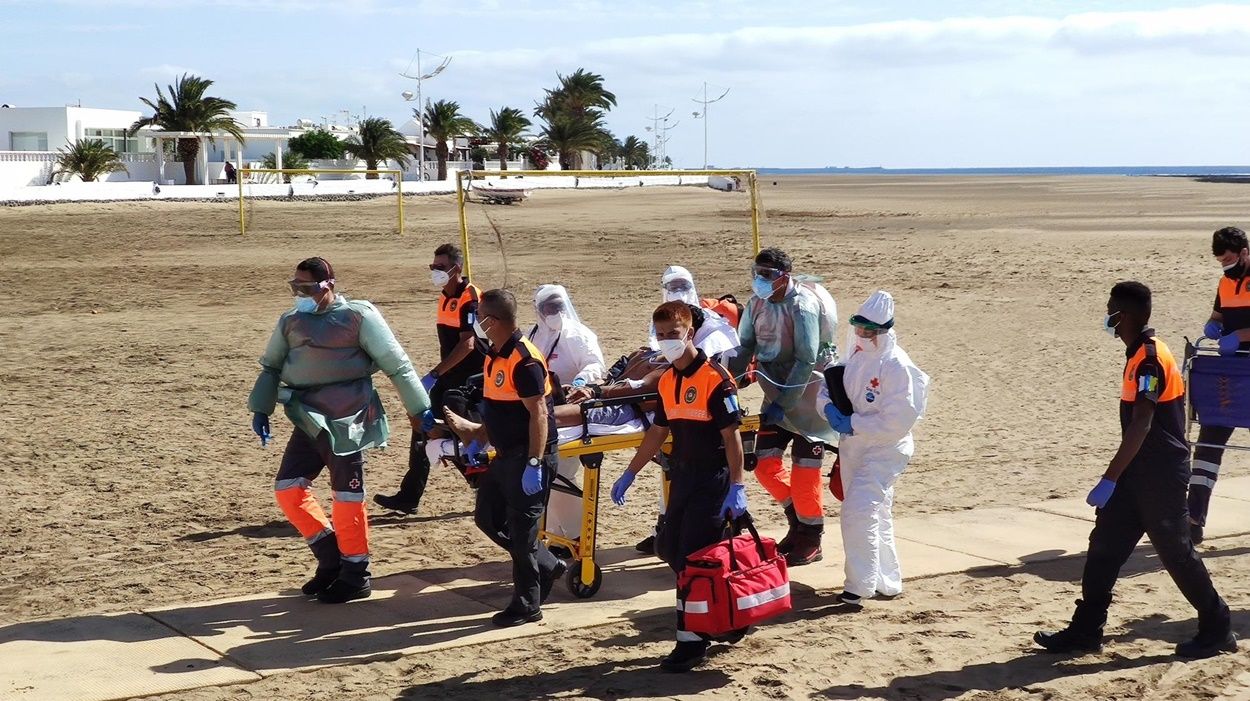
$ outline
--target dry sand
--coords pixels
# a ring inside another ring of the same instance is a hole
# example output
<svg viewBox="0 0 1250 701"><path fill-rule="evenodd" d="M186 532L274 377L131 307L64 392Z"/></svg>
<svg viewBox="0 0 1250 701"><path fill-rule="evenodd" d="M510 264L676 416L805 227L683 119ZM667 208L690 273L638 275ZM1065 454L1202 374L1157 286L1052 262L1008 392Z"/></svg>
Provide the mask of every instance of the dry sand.
<svg viewBox="0 0 1250 701"><path fill-rule="evenodd" d="M232 205L167 203L36 207L0 210L0 285L10 300L0 325L0 382L4 399L0 441L0 497L11 511L0 527L0 613L9 621L160 605L287 588L306 574L309 556L272 501L269 489L290 425L274 421L278 449L261 450L251 433L245 403L264 341L290 300L284 283L298 259L319 254L334 262L343 292L376 302L420 368L435 354L433 296L425 266L435 245L456 238L456 210L448 197L409 199L407 235L394 234L393 203L255 203L252 233L240 239ZM1246 186L1157 178L787 178L763 181L763 243L789 249L799 270L824 276L845 317L875 288L896 295L901 344L935 380L929 414L917 432L918 451L897 492L900 516L1083 495L1109 460L1117 437L1116 405L1123 348L1099 330L1107 289L1118 279L1140 278L1156 291L1155 326L1175 350L1202 329L1220 272L1209 255L1210 231L1245 221ZM253 685L186 692L179 699L298 698L324 694L345 698L657 696L888 698L1249 698L1246 654L1181 666L1167 653L1192 627L1192 614L1150 557L1123 586L1108 651L1062 665L1024 653L1033 628L1067 617L1080 562L1036 565L987 577L949 576L915 583L904 598L850 617L832 613L828 591L802 595L803 610L718 657L706 673L678 679L656 676L647 666L668 647L667 619L480 648L469 666L457 652L286 676ZM503 259L483 215L489 213L504 236L511 287L523 296L545 282L562 282L611 357L641 342L663 267L674 262L691 268L703 294L747 294L750 244L746 197L697 188L541 193L520 207L470 208L475 276L487 288L504 282ZM471 493L454 471L435 471L420 517L374 516L375 574L470 564L502 557L471 527ZM1248 605L1250 536L1207 546L1216 582L1236 610ZM633 543L650 528L655 480L643 480L628 508L604 510L600 542L606 547ZM368 463L369 490L391 491L405 467L408 437L402 432ZM754 483L749 495L766 520L778 521ZM393 415L401 407L383 378L381 394ZM1225 473L1242 474L1248 460L1232 454ZM606 464L610 480L624 463L618 455Z"/></svg>

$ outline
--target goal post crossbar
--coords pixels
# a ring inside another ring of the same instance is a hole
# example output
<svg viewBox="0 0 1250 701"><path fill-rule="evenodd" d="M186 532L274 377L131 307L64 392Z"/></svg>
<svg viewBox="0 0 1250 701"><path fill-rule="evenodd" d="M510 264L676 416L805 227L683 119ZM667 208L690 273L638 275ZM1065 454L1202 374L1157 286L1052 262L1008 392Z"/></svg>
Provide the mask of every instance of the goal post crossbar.
<svg viewBox="0 0 1250 701"><path fill-rule="evenodd" d="M745 178L750 197L751 229L754 253L758 254L761 249L759 223L759 204L757 174L755 170L745 169L695 169L689 170L575 170L553 171L546 170L458 171L456 175L456 191L462 248L464 256L464 273L467 277L471 271L468 224L465 203L465 182L488 178L504 178L512 176L539 177L599 177L606 178L676 176L717 176Z"/></svg>
<svg viewBox="0 0 1250 701"><path fill-rule="evenodd" d="M246 175L254 173L266 173L292 175L341 174L367 174L390 175L397 188L397 201L398 231L401 235L404 231L403 180L403 171L396 169L377 169L371 170L303 168L296 169L258 168L237 168L239 228L240 235L244 235L246 231L246 219L244 203L245 197L244 188Z"/></svg>

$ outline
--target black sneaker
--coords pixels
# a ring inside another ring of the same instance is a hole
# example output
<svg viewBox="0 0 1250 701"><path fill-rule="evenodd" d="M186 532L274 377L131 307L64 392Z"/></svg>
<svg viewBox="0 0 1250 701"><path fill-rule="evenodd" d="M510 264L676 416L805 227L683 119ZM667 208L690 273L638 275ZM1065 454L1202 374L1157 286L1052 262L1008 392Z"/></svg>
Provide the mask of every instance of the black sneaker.
<svg viewBox="0 0 1250 701"><path fill-rule="evenodd" d="M1204 539L1204 526L1196 523L1190 522L1190 529L1191 541L1194 545L1198 545L1202 543Z"/></svg>
<svg viewBox="0 0 1250 701"><path fill-rule="evenodd" d="M706 659L706 652L709 646L709 642L701 641L679 641L671 653L660 661L660 668L665 671L674 672L686 672L702 664Z"/></svg>
<svg viewBox="0 0 1250 701"><path fill-rule="evenodd" d="M314 576L305 583L301 588L302 593L307 596L316 596L328 588L337 580L340 570L339 568L325 570L321 569L316 570Z"/></svg>
<svg viewBox="0 0 1250 701"><path fill-rule="evenodd" d="M540 581L540 599L541 603L546 603L555 585L568 571L568 566L565 561L561 559L557 559L557 565Z"/></svg>
<svg viewBox="0 0 1250 701"><path fill-rule="evenodd" d="M1178 644L1175 651L1178 656L1193 659L1202 659L1216 656L1223 653L1237 652L1237 639L1234 633L1228 632L1221 636L1205 636L1200 635L1188 641Z"/></svg>
<svg viewBox="0 0 1250 701"><path fill-rule="evenodd" d="M332 604L339 604L354 600L364 599L371 596L371 585L367 582L362 585L349 584L341 579L337 579L317 594L317 599L323 603Z"/></svg>
<svg viewBox="0 0 1250 701"><path fill-rule="evenodd" d="M635 550L640 553L651 555L655 554L655 535L651 535L638 542L635 546Z"/></svg>
<svg viewBox="0 0 1250 701"><path fill-rule="evenodd" d="M406 501L401 499L399 494L393 495L376 494L373 498L373 502L385 509L410 515L415 514L418 508L418 503Z"/></svg>
<svg viewBox="0 0 1250 701"><path fill-rule="evenodd" d="M1063 654L1099 652L1102 648L1102 634L1100 630L1094 633L1084 633L1075 631L1070 627L1053 633L1036 632L1033 638L1034 642L1049 652Z"/></svg>
<svg viewBox="0 0 1250 701"><path fill-rule="evenodd" d="M534 611L529 613L512 611L512 609L506 609L493 615L491 620L494 625L498 627L513 627L529 623L541 621L543 617L541 610Z"/></svg>
<svg viewBox="0 0 1250 701"><path fill-rule="evenodd" d="M858 609L863 607L863 597L846 591L843 591L837 598L840 603L848 607Z"/></svg>

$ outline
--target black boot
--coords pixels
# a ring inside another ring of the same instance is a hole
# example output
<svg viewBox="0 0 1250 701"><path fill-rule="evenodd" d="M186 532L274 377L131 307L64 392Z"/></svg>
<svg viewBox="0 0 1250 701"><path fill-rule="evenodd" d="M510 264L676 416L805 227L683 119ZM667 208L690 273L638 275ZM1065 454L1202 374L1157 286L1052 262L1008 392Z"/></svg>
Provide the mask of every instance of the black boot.
<svg viewBox="0 0 1250 701"><path fill-rule="evenodd" d="M414 432L409 452L409 464L408 469L401 481L399 491L393 495L375 494L373 501L385 509L411 515L416 513L427 484L430 471L430 463L425 450L426 443L423 436Z"/></svg>
<svg viewBox="0 0 1250 701"><path fill-rule="evenodd" d="M697 641L678 641L673 651L660 661L660 669L671 672L686 672L703 663L706 659L706 652L709 646L708 642L704 640Z"/></svg>
<svg viewBox="0 0 1250 701"><path fill-rule="evenodd" d="M361 599L368 598L371 594L371 579L368 560L360 562L341 560L339 575L332 583L317 595L318 600L324 603L336 604Z"/></svg>
<svg viewBox="0 0 1250 701"><path fill-rule="evenodd" d="M307 596L316 596L329 587L338 577L340 570L340 554L335 534L332 532L309 545L318 563L314 576L301 587L302 593Z"/></svg>
<svg viewBox="0 0 1250 701"><path fill-rule="evenodd" d="M806 524L799 522L796 527L790 549L785 558L788 567L796 567L814 563L823 559L821 540L823 533L823 525Z"/></svg>
<svg viewBox="0 0 1250 701"><path fill-rule="evenodd" d="M1107 609L1110 602L1109 598L1104 602L1089 602L1077 600L1077 607L1071 622L1066 629L1051 633L1038 631L1034 636L1034 641L1048 652L1066 654L1088 652L1096 652L1102 650L1103 631L1107 617Z"/></svg>
<svg viewBox="0 0 1250 701"><path fill-rule="evenodd" d="M1236 637L1231 628L1231 620L1228 605L1221 600L1213 612L1205 616L1200 615L1197 635L1192 639L1177 645L1176 654L1181 657L1196 659L1212 657L1225 652L1235 652L1237 648Z"/></svg>
<svg viewBox="0 0 1250 701"><path fill-rule="evenodd" d="M789 554L793 546L796 531L799 527L800 523L798 520L797 513L792 503L785 507L784 511L788 524L788 530L781 540L777 544L777 551L783 555Z"/></svg>

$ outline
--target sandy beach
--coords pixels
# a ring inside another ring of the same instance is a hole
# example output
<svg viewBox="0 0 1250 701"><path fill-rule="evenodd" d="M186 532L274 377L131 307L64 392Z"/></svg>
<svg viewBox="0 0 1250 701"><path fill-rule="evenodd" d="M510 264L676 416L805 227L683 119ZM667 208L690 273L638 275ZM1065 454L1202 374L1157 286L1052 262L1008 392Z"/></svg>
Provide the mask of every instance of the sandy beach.
<svg viewBox="0 0 1250 701"><path fill-rule="evenodd" d="M310 566L309 553L272 501L272 480L291 425L274 420L275 447L260 449L245 406L264 342L291 299L285 283L299 259L318 254L334 263L341 292L376 303L420 369L438 353L427 264L434 246L458 238L454 199L440 196L408 199L407 232L395 233L393 199L348 203L255 202L249 235L240 238L232 203L65 205L0 209L0 286L10 299L0 321L0 383L4 397L0 442L0 497L11 509L0 530L0 613L8 623L280 590L303 580ZM763 177L762 242L789 250L798 271L822 276L844 319L876 288L895 294L900 343L934 380L928 414L917 430L917 454L897 487L896 514L933 513L1085 495L1105 467L1118 440L1117 399L1124 346L1100 331L1107 291L1118 280L1139 279L1155 290L1154 326L1177 353L1206 321L1220 272L1210 254L1210 233L1222 225L1245 225L1246 185L1144 177ZM1056 699L1077 698L1250 699L1247 652L1180 665L1170 648L1192 633L1193 613L1145 549L1120 585L1105 652L1062 662L1029 654L1032 630L1064 621L1078 592L1079 560L911 582L903 598L844 616L831 604L836 591L807 592L794 613L713 660L701 674L659 678L651 665L671 644L668 618L477 648L471 663L457 650L170 695L169 699L302 698L652 698L662 678L665 695L715 698ZM521 206L469 207L474 280L485 289L505 284L527 301L539 283L562 283L612 359L643 343L665 265L690 267L702 296L749 296L750 222L746 195L698 188L653 188L601 192L539 192ZM456 472L436 469L418 517L372 512L374 574L468 565L504 558L471 524L472 493ZM1250 634L1249 534L1201 547L1242 637ZM641 479L630 505L601 511L601 545L631 545L651 528L657 479ZM407 464L408 432L396 431L389 449L369 455L368 491L392 491ZM748 493L759 519L775 527L783 519L752 479ZM403 413L393 389L379 377L380 392L392 417ZM1244 475L1250 459L1231 453L1223 474ZM616 454L604 466L609 480L619 474L627 456ZM503 257L486 215L502 234Z"/></svg>

